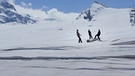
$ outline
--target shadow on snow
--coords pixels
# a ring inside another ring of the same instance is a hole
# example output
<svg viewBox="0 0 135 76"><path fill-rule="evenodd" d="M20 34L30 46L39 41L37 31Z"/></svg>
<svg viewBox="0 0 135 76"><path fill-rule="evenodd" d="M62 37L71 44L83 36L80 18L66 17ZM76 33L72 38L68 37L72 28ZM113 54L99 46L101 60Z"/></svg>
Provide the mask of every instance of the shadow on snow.
<svg viewBox="0 0 135 76"><path fill-rule="evenodd" d="M87 70L85 71L89 70L87 71L91 70L104 71L109 70L114 71L112 70L117 71L115 70L122 71L134 71L135 69L135 68L130 68L118 67L120 68L116 67L111 67L97 68L79 68L65 67L51 67L37 66L25 66L25 68L38 68L49 69L53 69L66 70Z"/></svg>
<svg viewBox="0 0 135 76"><path fill-rule="evenodd" d="M72 48L73 49L81 49L79 47L71 46L61 46L57 47L43 47L31 48L22 47L16 48L6 49L1 50L3 51L11 51L24 50L67 50Z"/></svg>
<svg viewBox="0 0 135 76"><path fill-rule="evenodd" d="M98 60L104 60L113 58L116 59L135 59L135 55L123 55L119 56L104 56L90 57L24 57L18 56L4 57L0 57L0 60L95 60L93 59Z"/></svg>

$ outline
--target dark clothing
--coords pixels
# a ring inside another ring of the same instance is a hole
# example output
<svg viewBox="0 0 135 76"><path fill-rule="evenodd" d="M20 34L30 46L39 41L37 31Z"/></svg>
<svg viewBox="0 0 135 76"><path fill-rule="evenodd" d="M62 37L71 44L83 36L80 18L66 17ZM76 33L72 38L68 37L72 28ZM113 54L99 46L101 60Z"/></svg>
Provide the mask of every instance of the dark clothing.
<svg viewBox="0 0 135 76"><path fill-rule="evenodd" d="M77 37L79 38L78 43L82 43L81 37Z"/></svg>
<svg viewBox="0 0 135 76"><path fill-rule="evenodd" d="M90 30L88 30L89 38L89 39L93 38Z"/></svg>
<svg viewBox="0 0 135 76"><path fill-rule="evenodd" d="M99 29L98 32L95 36L94 38L95 40L97 36L98 40L101 40L99 36L101 35L101 31Z"/></svg>
<svg viewBox="0 0 135 76"><path fill-rule="evenodd" d="M81 36L80 38L81 35L78 31L77 29L76 33L78 38L79 38L78 43L82 43Z"/></svg>

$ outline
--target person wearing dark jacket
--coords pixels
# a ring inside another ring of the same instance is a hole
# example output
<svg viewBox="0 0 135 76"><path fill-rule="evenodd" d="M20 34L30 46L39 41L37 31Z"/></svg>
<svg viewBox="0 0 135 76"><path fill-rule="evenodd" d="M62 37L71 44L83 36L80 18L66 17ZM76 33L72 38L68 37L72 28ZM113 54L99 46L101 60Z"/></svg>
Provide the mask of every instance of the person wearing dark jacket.
<svg viewBox="0 0 135 76"><path fill-rule="evenodd" d="M89 36L89 39L93 38L91 32L89 28L88 32Z"/></svg>
<svg viewBox="0 0 135 76"><path fill-rule="evenodd" d="M79 37L78 43L82 43L81 36L80 38L81 34L79 32L78 28L76 32L78 39Z"/></svg>
<svg viewBox="0 0 135 76"><path fill-rule="evenodd" d="M100 38L101 33L100 29L99 29L97 34L95 35L94 39L96 39L96 36L100 42L101 39Z"/></svg>

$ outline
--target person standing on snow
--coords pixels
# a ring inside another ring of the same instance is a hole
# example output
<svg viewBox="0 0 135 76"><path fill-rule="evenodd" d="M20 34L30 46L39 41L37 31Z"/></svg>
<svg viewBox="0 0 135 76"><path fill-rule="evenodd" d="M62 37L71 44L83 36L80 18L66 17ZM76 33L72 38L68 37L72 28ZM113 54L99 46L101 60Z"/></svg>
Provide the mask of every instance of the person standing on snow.
<svg viewBox="0 0 135 76"><path fill-rule="evenodd" d="M79 32L78 28L76 32L78 39L79 37L78 43L82 43L81 36L80 38L81 34Z"/></svg>
<svg viewBox="0 0 135 76"><path fill-rule="evenodd" d="M89 36L89 39L93 38L91 32L89 28L88 32Z"/></svg>
<svg viewBox="0 0 135 76"><path fill-rule="evenodd" d="M97 34L95 35L94 39L96 39L96 36L100 42L101 39L100 38L101 33L100 29L99 29Z"/></svg>

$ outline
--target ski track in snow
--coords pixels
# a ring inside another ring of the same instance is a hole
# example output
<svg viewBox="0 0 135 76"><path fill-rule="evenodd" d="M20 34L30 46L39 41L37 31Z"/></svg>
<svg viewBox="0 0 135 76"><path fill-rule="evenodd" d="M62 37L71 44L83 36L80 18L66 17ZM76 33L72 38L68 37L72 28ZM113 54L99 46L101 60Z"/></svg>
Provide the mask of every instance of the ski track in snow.
<svg viewBox="0 0 135 76"><path fill-rule="evenodd" d="M114 67L110 68L112 67L108 68L75 68L61 67L50 67L36 66L27 66L27 68L37 68L50 69L54 69L67 70L91 70L104 71L109 70L122 71L134 71L135 69L135 68L112 68Z"/></svg>
<svg viewBox="0 0 135 76"><path fill-rule="evenodd" d="M125 42L121 42L112 44L113 45L135 45L135 41L129 41Z"/></svg>
<svg viewBox="0 0 135 76"><path fill-rule="evenodd" d="M28 48L22 47L16 48L6 49L0 50L3 51L11 51L24 50L67 50L72 48L73 49L79 49L79 47L71 46L60 46L58 47L44 47L32 48Z"/></svg>
<svg viewBox="0 0 135 76"><path fill-rule="evenodd" d="M0 57L0 60L102 60L113 59L111 58L116 59L135 59L135 55L123 55L119 56L104 56L90 57L23 57L19 56L5 57Z"/></svg>

